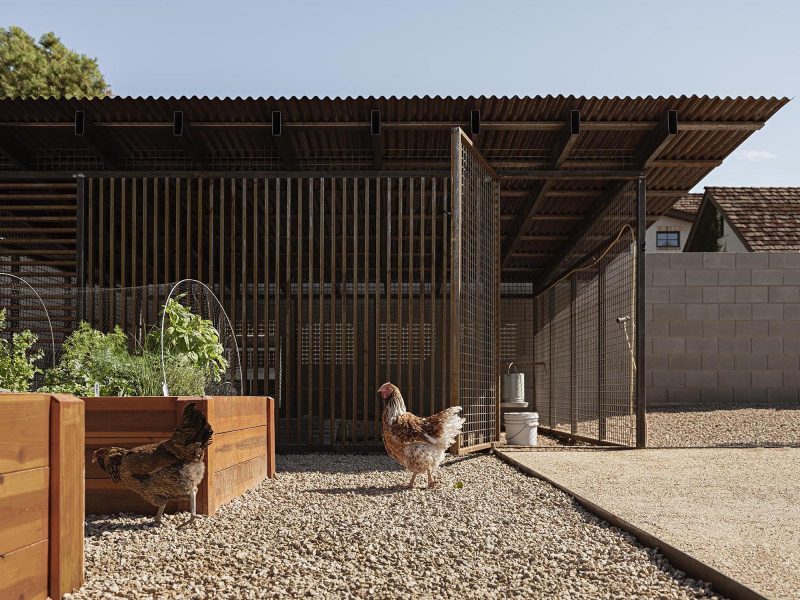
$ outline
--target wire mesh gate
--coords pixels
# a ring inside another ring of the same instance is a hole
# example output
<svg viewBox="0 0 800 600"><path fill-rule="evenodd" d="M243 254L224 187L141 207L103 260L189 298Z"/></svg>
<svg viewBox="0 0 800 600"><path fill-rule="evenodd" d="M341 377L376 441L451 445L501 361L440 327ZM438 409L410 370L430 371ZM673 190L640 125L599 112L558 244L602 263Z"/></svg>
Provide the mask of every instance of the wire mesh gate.
<svg viewBox="0 0 800 600"><path fill-rule="evenodd" d="M643 239L644 185L631 182L619 185L614 191L603 211L565 259L566 272L534 297L534 361L544 367L536 370L535 385L536 406L543 427L574 438L630 446L644 444L644 388L640 381L643 353L640 343L643 332L639 330L643 283L640 269L643 265L642 246L636 242Z"/></svg>
<svg viewBox="0 0 800 600"><path fill-rule="evenodd" d="M499 441L499 405L498 374L499 348L498 340L499 298L499 183L495 172L475 149L463 130L456 128L452 136L452 170L453 200L452 211L451 334L451 355L450 392L452 405L461 405L466 420L456 446L458 452L481 449Z"/></svg>

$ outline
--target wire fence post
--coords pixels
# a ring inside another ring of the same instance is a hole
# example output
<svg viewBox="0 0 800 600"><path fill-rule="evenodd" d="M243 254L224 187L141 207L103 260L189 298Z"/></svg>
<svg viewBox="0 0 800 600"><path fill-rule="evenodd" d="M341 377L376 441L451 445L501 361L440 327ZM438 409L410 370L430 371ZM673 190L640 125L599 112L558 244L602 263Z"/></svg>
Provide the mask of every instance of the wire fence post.
<svg viewBox="0 0 800 600"><path fill-rule="evenodd" d="M636 448L646 448L647 438L646 409L646 382L645 375L646 371L645 356L645 261L646 199L646 179L643 175L637 182L637 229L635 253L636 265L635 281L636 295L635 318L636 353Z"/></svg>

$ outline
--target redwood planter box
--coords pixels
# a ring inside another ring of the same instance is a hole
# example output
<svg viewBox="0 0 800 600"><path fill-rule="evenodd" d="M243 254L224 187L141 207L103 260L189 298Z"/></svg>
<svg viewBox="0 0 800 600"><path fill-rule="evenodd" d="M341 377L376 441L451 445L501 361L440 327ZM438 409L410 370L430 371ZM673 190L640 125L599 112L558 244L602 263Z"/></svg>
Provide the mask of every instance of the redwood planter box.
<svg viewBox="0 0 800 600"><path fill-rule="evenodd" d="M132 447L164 440L170 437L180 420L187 402L195 402L205 415L214 431L213 440L206 452L206 474L198 489L197 514L214 515L221 505L241 495L275 473L274 399L262 396L209 397L85 397L86 423L85 463L86 467L86 514L108 514L126 512L154 515L157 509L132 492L114 483L99 466L91 462L94 450L106 446ZM188 510L188 500L168 503L166 511Z"/></svg>
<svg viewBox="0 0 800 600"><path fill-rule="evenodd" d="M81 450L84 446L84 403L73 396L41 394L0 394L0 598L57 598L80 587L83 582L84 463L81 459Z"/></svg>

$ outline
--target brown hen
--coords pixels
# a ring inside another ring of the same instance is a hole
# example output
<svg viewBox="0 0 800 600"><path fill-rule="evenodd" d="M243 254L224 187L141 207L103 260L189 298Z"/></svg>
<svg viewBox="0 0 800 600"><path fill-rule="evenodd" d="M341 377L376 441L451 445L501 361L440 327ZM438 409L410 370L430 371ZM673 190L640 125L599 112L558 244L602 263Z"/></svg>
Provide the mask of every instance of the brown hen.
<svg viewBox="0 0 800 600"><path fill-rule="evenodd" d="M189 403L184 410L181 422L170 439L133 448L110 447L100 448L94 452L93 461L109 474L114 482L137 493L145 500L158 508L155 521L159 525L166 505L169 501L189 497L191 506L191 518L179 527L187 525L196 519L196 493L205 471L204 460L205 448L211 444L213 432L204 415L195 407L195 403Z"/></svg>
<svg viewBox="0 0 800 600"><path fill-rule="evenodd" d="M388 454L413 473L408 487L412 488L419 473L427 473L429 489L435 485L432 473L442 463L446 451L454 442L460 431L465 420L458 415L462 407L452 407L426 418L420 418L406 411L405 403L398 387L387 382L378 391L384 401L384 408L382 422L383 441Z"/></svg>

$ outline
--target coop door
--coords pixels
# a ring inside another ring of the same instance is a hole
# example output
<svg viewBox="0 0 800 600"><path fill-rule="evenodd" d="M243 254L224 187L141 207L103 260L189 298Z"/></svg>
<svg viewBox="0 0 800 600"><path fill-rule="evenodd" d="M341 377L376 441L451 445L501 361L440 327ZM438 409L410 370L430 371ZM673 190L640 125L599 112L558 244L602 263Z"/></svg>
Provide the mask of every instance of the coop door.
<svg viewBox="0 0 800 600"><path fill-rule="evenodd" d="M499 184L497 176L461 129L455 129L452 136L451 167L452 171L451 256L450 366L451 370L450 393L451 405L459 405L466 420L455 448L457 453L484 449L499 441L499 388L498 360L499 282Z"/></svg>

